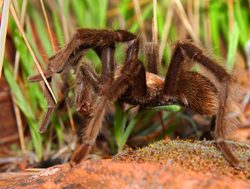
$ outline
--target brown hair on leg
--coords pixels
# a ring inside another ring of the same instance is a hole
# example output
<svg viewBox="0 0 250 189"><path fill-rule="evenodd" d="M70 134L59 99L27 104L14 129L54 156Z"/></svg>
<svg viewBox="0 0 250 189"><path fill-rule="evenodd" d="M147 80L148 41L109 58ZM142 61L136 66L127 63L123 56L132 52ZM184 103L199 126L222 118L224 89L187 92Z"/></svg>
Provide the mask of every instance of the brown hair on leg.
<svg viewBox="0 0 250 189"><path fill-rule="evenodd" d="M104 117L105 113L105 109L107 105L108 101L106 97L97 97L97 98L93 103L91 109L88 114L89 115L85 115L85 121L83 126L82 135L82 144L79 146L77 148L74 152L71 157L70 164L73 165L80 163L80 161L84 159L89 153L92 147L95 143L97 137L100 131L102 125L102 121Z"/></svg>
<svg viewBox="0 0 250 189"><path fill-rule="evenodd" d="M39 128L39 132L41 133L45 132L49 125L51 117L56 107L56 105L48 89L44 84L43 87L43 92L47 102L47 110L42 119L42 123L41 121ZM49 78L49 84L51 84L51 78Z"/></svg>
<svg viewBox="0 0 250 189"><path fill-rule="evenodd" d="M159 48L160 48L158 43L150 42L148 42L145 46L145 52L146 60L149 73L150 72L156 74L158 74L159 70L159 64L160 66L159 59Z"/></svg>
<svg viewBox="0 0 250 189"><path fill-rule="evenodd" d="M226 120L225 116L226 116L229 110L227 109L229 86L233 81L230 75L220 66L214 61L205 55L201 49L197 47L193 44L189 42L178 42L175 48L174 52L165 81L164 90L164 94L173 96L178 95L177 90L179 81L181 81L183 73L188 73L182 70L182 65L185 59L185 55L189 58L194 60L199 64L203 66L215 76L219 83L219 87L216 88L218 92L216 96L218 100L218 107L216 123L216 140L218 140L218 145L225 157L233 166L238 167L240 163L239 161L232 152L228 145L225 141L225 125ZM186 92L184 95L184 104L195 109L195 104L188 104L193 102L188 99L192 99L192 96ZM212 88L208 86L207 93L203 85L199 86L194 85L191 89L185 89L193 91L197 89L197 91L199 90L203 93L208 94ZM198 83L198 81L192 79L185 82L191 82ZM209 108L209 106L203 106L205 108ZM204 99L206 105L207 99ZM201 98L197 97L197 101ZM182 87L180 85L179 89ZM187 101L185 104L185 100ZM204 88L203 90L200 89Z"/></svg>
<svg viewBox="0 0 250 189"><path fill-rule="evenodd" d="M220 99L219 102L219 109L216 118L216 122L215 133L216 141L218 146L221 150L226 159L236 168L240 169L244 167L243 166L239 160L233 153L229 146L228 145L225 140L227 139L225 138L226 132L226 126L229 127L229 125L226 125L226 116L229 112L228 108L227 108L229 88L230 82L230 80L226 80L220 85L222 85L221 88L218 98Z"/></svg>

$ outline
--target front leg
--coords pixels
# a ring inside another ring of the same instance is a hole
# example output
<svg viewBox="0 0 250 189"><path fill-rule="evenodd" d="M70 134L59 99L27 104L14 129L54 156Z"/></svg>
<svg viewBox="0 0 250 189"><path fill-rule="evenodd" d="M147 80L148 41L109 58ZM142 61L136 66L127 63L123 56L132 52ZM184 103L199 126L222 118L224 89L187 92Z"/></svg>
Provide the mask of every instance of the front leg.
<svg viewBox="0 0 250 189"><path fill-rule="evenodd" d="M83 124L82 132L81 137L81 143L76 149L72 155L70 162L70 166L78 163L85 158L89 153L96 140L101 128L105 113L105 110L108 103L108 100L105 95L106 95L108 89L114 78L114 47L112 46L102 49L98 49L97 53L100 58L101 56L102 66L103 66L100 79L92 68L85 64L81 65L78 70L77 75L77 81L76 96L75 101L76 109L84 116L85 120ZM92 96L91 94L88 86L90 86L94 92Z"/></svg>
<svg viewBox="0 0 250 189"><path fill-rule="evenodd" d="M95 72L90 66L86 64L81 64L83 65L80 65L77 71L76 76L75 96L74 102L76 111L81 113L84 116L86 112L88 112L90 109L91 98L92 98L94 94L95 96L99 94L101 90L98 81L99 77L98 76Z"/></svg>
<svg viewBox="0 0 250 189"><path fill-rule="evenodd" d="M107 96L110 100L114 101L120 98L125 92L129 87L132 93L131 96L135 98L139 97L138 98L146 96L147 92L146 77L145 69L141 61L138 60L139 42L139 40L140 39L136 38L128 42L128 46L126 52L125 62L121 70L120 76L114 81L107 92Z"/></svg>
<svg viewBox="0 0 250 189"><path fill-rule="evenodd" d="M64 48L59 51L53 56L49 58L48 62L48 66L44 74L46 78L52 77L53 73L61 73L63 69L67 66L71 66L76 67L79 61L84 54L88 49L93 48L101 59L104 58L102 53L103 49L107 48L110 54L114 54L115 43L121 43L133 41L137 37L131 33L124 30L111 31L109 30L84 29L79 29L74 35ZM29 77L29 80L34 81L41 81L42 77L38 74L33 76ZM104 65L104 73L106 68L110 70L113 69L112 65ZM106 66L110 66L109 68Z"/></svg>
<svg viewBox="0 0 250 189"><path fill-rule="evenodd" d="M121 75L110 84L106 86L102 84L100 86L101 93L99 94L102 96L97 96L95 100L92 101L90 109L85 116L84 127L82 138L82 144L76 149L71 158L70 165L72 166L78 163L87 156L92 147L95 143L98 134L100 130L105 113L105 110L109 100L114 101L118 99L126 90L131 82L135 82L136 87L141 87L145 86L142 90L138 90L138 96L141 92L145 93L146 92L145 71L143 66L141 62L137 58L139 42L137 38L128 43L128 47L126 53L125 65L122 67ZM103 65L114 65L109 61L114 61L113 56L112 52L107 49L103 52L106 52L106 55L102 55L103 59L102 58ZM112 68L107 66L101 75L105 76L107 74L112 74ZM144 83L139 83L139 79L137 75L141 78ZM107 78L107 81L111 78ZM92 82L89 81L89 83L94 83ZM135 78L138 80L134 80ZM104 62L107 61L107 63Z"/></svg>
<svg viewBox="0 0 250 189"><path fill-rule="evenodd" d="M51 118L52 115L56 107L56 106L55 102L48 89L44 84L43 87L43 92L47 102L47 110L42 119L42 123L41 121L39 128L39 132L41 133L45 132L50 122ZM49 84L51 84L51 77L49 80Z"/></svg>
<svg viewBox="0 0 250 189"><path fill-rule="evenodd" d="M108 99L107 98L102 96L103 97L97 97L92 103L89 111L84 115L85 121L84 119L83 127L81 135L81 143L73 153L71 157L70 164L73 165L77 164L81 161L86 158L86 157L89 153L92 147L95 143L97 137L100 131L105 114L105 110L108 103Z"/></svg>

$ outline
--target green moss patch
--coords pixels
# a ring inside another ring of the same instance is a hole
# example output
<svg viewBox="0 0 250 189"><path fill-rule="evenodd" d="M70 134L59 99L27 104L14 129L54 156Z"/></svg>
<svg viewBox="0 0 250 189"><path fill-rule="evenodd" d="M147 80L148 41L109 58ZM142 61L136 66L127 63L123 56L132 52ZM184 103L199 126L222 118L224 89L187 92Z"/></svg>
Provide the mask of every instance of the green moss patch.
<svg viewBox="0 0 250 189"><path fill-rule="evenodd" d="M238 170L231 166L225 159L220 151L216 146L215 141L195 141L173 140L167 139L157 142L153 143L146 147L133 151L134 150L125 151L121 153L114 157L114 161L124 161L129 162L133 161L140 162L152 162L164 164L177 164L182 166L184 170L186 169L201 172L210 172L215 173L221 175L221 174L239 178L250 179L250 146L236 142L231 142L231 146L236 156L244 162L245 168L241 170Z"/></svg>

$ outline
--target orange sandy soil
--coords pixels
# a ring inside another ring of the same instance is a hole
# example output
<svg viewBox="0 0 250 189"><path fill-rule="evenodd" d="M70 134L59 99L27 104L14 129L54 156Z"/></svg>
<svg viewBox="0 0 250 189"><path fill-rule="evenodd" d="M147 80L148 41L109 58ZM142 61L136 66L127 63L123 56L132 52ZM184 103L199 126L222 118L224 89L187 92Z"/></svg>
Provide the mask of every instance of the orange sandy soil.
<svg viewBox="0 0 250 189"><path fill-rule="evenodd" d="M72 168L68 164L52 167L34 175L21 178L13 178L6 181L0 181L0 188L61 188L65 189L86 188L178 188L201 188L212 189L216 188L220 189L225 188L238 188L242 189L246 188L250 188L250 164L249 160L250 154L250 146L237 143L232 143L232 147L239 158L243 159L245 168L242 170L236 170L228 164L212 142L204 141L199 142L175 140L164 140L150 145L147 147L133 151L125 151L116 156L112 159L100 160L96 161L92 160L84 161L80 164Z"/></svg>

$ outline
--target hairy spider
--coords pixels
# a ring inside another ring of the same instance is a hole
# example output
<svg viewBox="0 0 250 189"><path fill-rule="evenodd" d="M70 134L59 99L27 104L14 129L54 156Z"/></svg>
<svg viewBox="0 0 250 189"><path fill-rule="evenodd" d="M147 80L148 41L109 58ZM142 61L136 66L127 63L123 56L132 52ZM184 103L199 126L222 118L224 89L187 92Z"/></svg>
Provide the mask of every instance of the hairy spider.
<svg viewBox="0 0 250 189"><path fill-rule="evenodd" d="M117 100L127 103L144 107L148 107L173 104L179 104L192 109L201 114L216 116L216 121L215 136L217 144L224 156L233 166L240 167L240 162L234 155L225 140L227 127L229 127L233 118L229 118L228 114L232 111L231 89L234 82L231 76L225 70L213 60L204 54L202 50L192 43L184 41L182 42L178 41L175 46L165 80L156 75L158 68L158 53L156 44L148 45L147 57L148 61L148 72L146 72L142 62L138 59L139 43L139 39L136 35L124 30L108 31L110 30L83 29L79 29L68 44L62 49L49 59L48 65L44 75L50 82L54 73L60 73L72 67L76 70L75 105L76 110L82 114L86 119L83 127L82 144L76 149L71 158L71 164L79 163L89 152L91 148L95 143L98 134L100 130L105 113L108 104ZM100 59L102 64L102 69L99 76L89 65L83 63L79 64L84 53L91 48L94 50ZM40 132L44 132L49 124L51 115L54 111L56 106L54 101L46 86L44 92L48 105L48 109L39 128ZM125 60L122 66L116 66L114 56L116 43L126 43L127 45ZM192 62L196 62L210 74L201 74L190 70ZM29 77L29 81L41 81L42 77L41 78L40 74Z"/></svg>

